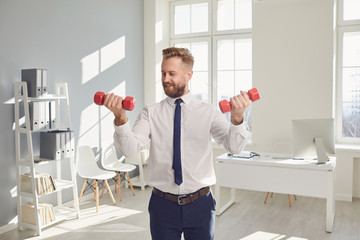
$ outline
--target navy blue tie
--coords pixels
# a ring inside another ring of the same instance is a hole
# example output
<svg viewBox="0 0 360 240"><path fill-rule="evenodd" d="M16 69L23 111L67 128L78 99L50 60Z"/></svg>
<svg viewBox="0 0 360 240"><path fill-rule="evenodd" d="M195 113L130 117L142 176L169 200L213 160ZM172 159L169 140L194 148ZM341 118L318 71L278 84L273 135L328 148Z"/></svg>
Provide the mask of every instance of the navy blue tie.
<svg viewBox="0 0 360 240"><path fill-rule="evenodd" d="M175 181L176 184L179 185L183 182L182 177L181 156L181 108L180 103L184 101L180 97L178 100L177 98L175 102L176 104L174 120L174 132L173 145L174 149L173 158L173 165L172 167L174 171Z"/></svg>

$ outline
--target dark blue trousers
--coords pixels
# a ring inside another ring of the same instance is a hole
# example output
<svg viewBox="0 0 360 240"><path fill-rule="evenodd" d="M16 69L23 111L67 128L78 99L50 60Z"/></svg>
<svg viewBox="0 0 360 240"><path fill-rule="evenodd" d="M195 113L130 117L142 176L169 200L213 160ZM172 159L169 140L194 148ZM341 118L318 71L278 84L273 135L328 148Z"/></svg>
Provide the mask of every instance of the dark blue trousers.
<svg viewBox="0 0 360 240"><path fill-rule="evenodd" d="M185 240L210 240L214 239L215 219L215 209L216 203L211 191L210 192L193 202L185 205L179 205L176 203L160 197L153 192L149 203L150 225L151 235L153 240L180 240L183 232Z"/></svg>

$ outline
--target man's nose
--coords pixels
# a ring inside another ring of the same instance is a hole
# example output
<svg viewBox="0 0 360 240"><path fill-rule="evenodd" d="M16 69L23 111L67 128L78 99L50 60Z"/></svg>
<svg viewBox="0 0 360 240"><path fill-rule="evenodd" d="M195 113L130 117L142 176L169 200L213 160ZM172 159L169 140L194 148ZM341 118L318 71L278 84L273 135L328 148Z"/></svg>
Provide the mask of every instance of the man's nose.
<svg viewBox="0 0 360 240"><path fill-rule="evenodd" d="M171 79L170 78L169 74L164 74L162 78L163 82L167 82Z"/></svg>

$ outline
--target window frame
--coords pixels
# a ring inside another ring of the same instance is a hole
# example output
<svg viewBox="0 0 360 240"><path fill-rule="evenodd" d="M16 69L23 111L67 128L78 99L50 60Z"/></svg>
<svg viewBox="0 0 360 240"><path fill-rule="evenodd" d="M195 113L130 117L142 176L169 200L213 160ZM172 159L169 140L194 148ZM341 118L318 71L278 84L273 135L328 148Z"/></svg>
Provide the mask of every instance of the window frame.
<svg viewBox="0 0 360 240"><path fill-rule="evenodd" d="M338 0L337 3L337 9L338 7L337 16L338 16L337 20L338 26L343 26L356 25L360 25L360 19L354 20L344 20L344 0Z"/></svg>
<svg viewBox="0 0 360 240"><path fill-rule="evenodd" d="M213 95L212 97L211 80L212 71L211 68L211 61L212 57L211 54L212 40L210 36L205 36L207 37L199 37L185 38L181 38L171 39L170 42L170 46L174 46L175 44L182 43L187 43L202 42L207 42L208 44L208 56L209 54L208 63L208 103L212 103Z"/></svg>
<svg viewBox="0 0 360 240"><path fill-rule="evenodd" d="M343 108L343 51L343 38L345 33L354 32L360 32L360 20L358 25L351 25L347 24L342 26L339 24L337 35L337 74L336 97L336 132L337 142L342 143L360 143L360 138L354 137L355 138L349 137L344 137L342 132L343 124L342 118Z"/></svg>
<svg viewBox="0 0 360 240"><path fill-rule="evenodd" d="M213 23L212 27L212 31L214 36L222 35L237 34L247 34L252 32L252 28L241 29L225 30L217 30L217 22L218 4L218 0L213 0L212 2L213 16L212 23Z"/></svg>
<svg viewBox="0 0 360 240"><path fill-rule="evenodd" d="M248 39L252 40L252 36L251 32L246 34L223 34L220 36L218 35L213 37L212 54L213 55L212 60L212 93L213 97L211 103L216 106L217 104L217 87L218 83L217 74L218 69L217 64L217 41L220 40L227 40L244 39ZM252 67L251 70L252 72Z"/></svg>
<svg viewBox="0 0 360 240"><path fill-rule="evenodd" d="M179 39L188 38L199 37L210 36L211 34L212 19L211 6L211 0L187 0L175 1L175 0L170 2L170 41L174 39ZM193 33L179 34L175 34L174 29L175 31L175 18L174 20L175 12L175 7L179 5L184 5L200 3L204 3L207 2L208 4L208 31L206 32Z"/></svg>

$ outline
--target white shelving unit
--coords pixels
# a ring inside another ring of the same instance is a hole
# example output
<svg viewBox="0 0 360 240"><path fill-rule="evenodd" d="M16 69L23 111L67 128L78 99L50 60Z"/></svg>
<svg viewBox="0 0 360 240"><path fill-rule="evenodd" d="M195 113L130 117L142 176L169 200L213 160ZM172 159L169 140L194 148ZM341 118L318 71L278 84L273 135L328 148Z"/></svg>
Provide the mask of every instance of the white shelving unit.
<svg viewBox="0 0 360 240"><path fill-rule="evenodd" d="M18 229L28 228L33 229L40 235L43 228L48 227L63 220L73 218L79 218L80 214L78 202L78 196L76 180L76 175L74 161L74 153L71 157L58 160L42 159L38 156L34 156L33 141L32 135L36 132L40 132L31 130L30 121L29 102L44 102L55 101L56 117L56 129L51 130L71 130L67 83L56 83L56 94L47 94L40 97L28 97L27 86L27 82L16 82L14 87L15 127L15 151L17 175L17 200L18 222ZM35 176L36 168L45 164L53 164L56 169L56 176L53 177L55 181L56 189L54 192L38 195L36 188ZM57 206L54 206L55 214L55 221L42 226L39 214L39 199L45 195L51 194L56 194L57 200ZM22 222L22 205L28 202L34 202L35 215L36 224L31 224ZM25 172L29 172L31 181L32 193L25 192L21 192L21 175ZM73 202L72 207L64 207L62 201L62 191L69 188L73 190ZM71 180L62 179L62 174L61 167L63 161L69 161L71 173ZM20 105L23 104L24 117L20 119ZM64 111L67 118L62 121L61 116ZM22 119L24 124L19 123Z"/></svg>

